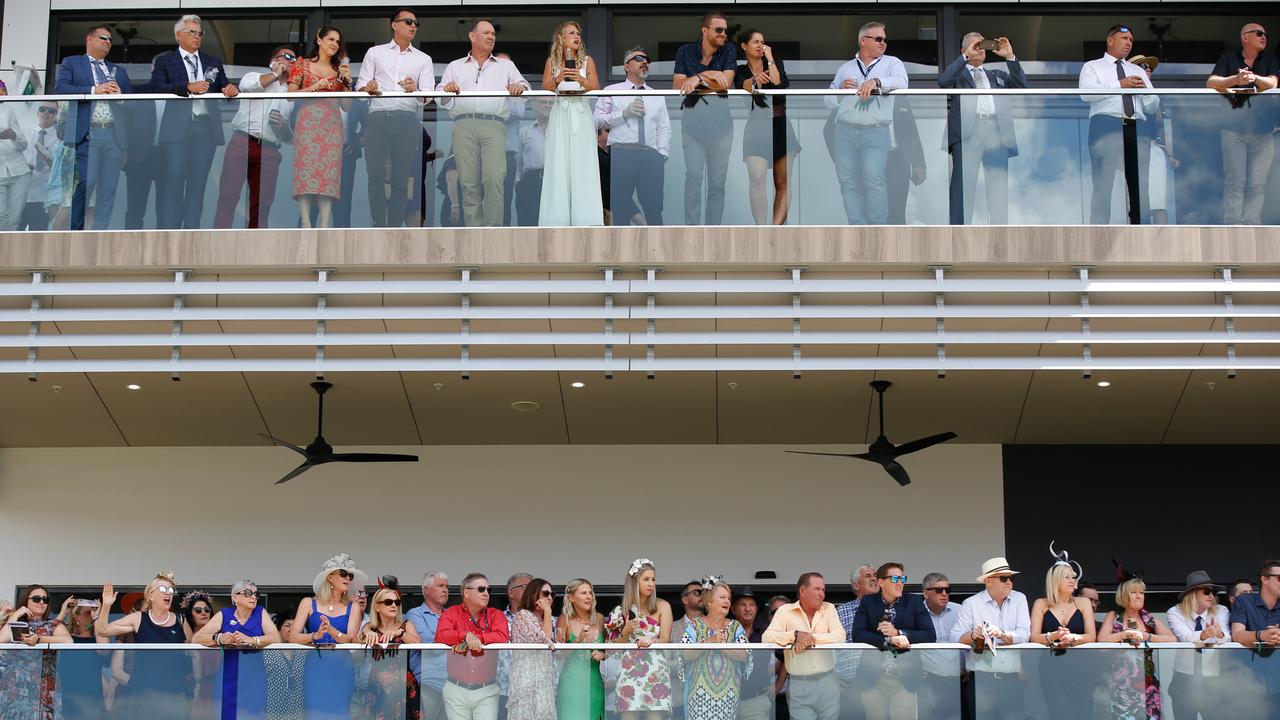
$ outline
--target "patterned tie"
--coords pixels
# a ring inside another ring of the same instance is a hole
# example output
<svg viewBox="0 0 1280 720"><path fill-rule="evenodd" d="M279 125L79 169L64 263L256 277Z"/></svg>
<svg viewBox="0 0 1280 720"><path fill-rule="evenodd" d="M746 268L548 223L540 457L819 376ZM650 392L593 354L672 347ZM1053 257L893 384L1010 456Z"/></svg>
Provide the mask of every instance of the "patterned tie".
<svg viewBox="0 0 1280 720"><path fill-rule="evenodd" d="M1130 119L1135 118L1135 109L1133 95L1122 95L1122 105L1125 118ZM1118 79L1123 83L1126 76L1123 66L1123 61L1117 58L1115 62Z"/></svg>
<svg viewBox="0 0 1280 720"><path fill-rule="evenodd" d="M192 82L196 82L200 80L198 76L198 69L194 55L189 54L185 56L185 60L189 68L189 77Z"/></svg>
<svg viewBox="0 0 1280 720"><path fill-rule="evenodd" d="M50 165L44 154L38 152L36 153L37 159L37 171L42 171L50 166ZM47 135L47 129L42 129L38 131L37 142L40 148L41 149L47 149L45 142Z"/></svg>
<svg viewBox="0 0 1280 720"><path fill-rule="evenodd" d="M638 119L638 142L641 146L645 144L645 116L642 114ZM643 90L642 86L632 86L636 90ZM642 105L643 103L643 99L641 99Z"/></svg>
<svg viewBox="0 0 1280 720"><path fill-rule="evenodd" d="M108 81L109 77L105 67L101 60L94 59L92 62L93 70L94 68L95 83L104 83Z"/></svg>

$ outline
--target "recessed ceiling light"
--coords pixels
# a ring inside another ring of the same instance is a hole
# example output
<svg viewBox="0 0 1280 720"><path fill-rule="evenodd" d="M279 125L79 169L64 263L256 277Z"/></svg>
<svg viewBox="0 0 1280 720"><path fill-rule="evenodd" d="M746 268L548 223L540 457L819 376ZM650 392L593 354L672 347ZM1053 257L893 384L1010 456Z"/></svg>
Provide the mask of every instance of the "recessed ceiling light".
<svg viewBox="0 0 1280 720"><path fill-rule="evenodd" d="M141 386L138 384L129 384L125 386L128 390L132 390L136 391L141 389Z"/></svg>
<svg viewBox="0 0 1280 720"><path fill-rule="evenodd" d="M585 387L585 383L581 381L575 381L571 383L571 387L576 388L581 388Z"/></svg>
<svg viewBox="0 0 1280 720"><path fill-rule="evenodd" d="M1097 382L1097 386L1101 388L1105 388L1110 387L1111 383L1106 380L1101 380Z"/></svg>
<svg viewBox="0 0 1280 720"><path fill-rule="evenodd" d="M535 412L541 409L541 403L534 401L517 401L510 404L510 406L514 411L522 413L530 413Z"/></svg>

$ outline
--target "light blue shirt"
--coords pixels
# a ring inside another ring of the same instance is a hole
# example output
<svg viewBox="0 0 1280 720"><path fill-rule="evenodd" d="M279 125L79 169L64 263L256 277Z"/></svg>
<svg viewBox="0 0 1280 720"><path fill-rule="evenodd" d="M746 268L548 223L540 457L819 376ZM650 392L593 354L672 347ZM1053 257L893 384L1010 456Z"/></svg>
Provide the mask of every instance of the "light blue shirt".
<svg viewBox="0 0 1280 720"><path fill-rule="evenodd" d="M959 677L961 667L960 650L924 650L922 658L922 667L927 673L945 677ZM935 615L930 609L929 613L938 642L949 642L960 615L961 604L948 602L941 613Z"/></svg>
<svg viewBox="0 0 1280 720"><path fill-rule="evenodd" d="M1023 593L1013 590L1003 603L997 604L985 589L979 593L965 600L962 604L961 609L950 636L951 642L960 642L965 633L971 633L975 627L983 623L1011 634L1013 644L1028 643L1030 635L1030 618L1027 600ZM992 651L988 649L980 655L972 652L967 653L966 664L972 670L1007 673L1017 672L1021 668L1017 651Z"/></svg>
<svg viewBox="0 0 1280 720"><path fill-rule="evenodd" d="M422 659L422 651L412 651L409 656L409 666L421 686L441 690L447 678L446 665L447 651L430 651L431 657L424 663ZM422 643L431 643L435 641L440 616L424 603L406 613L406 619L414 624Z"/></svg>
<svg viewBox="0 0 1280 720"><path fill-rule="evenodd" d="M860 86L868 80L879 80L881 92L908 88L908 75L902 62L894 56L885 55L867 64L857 57L839 67L829 89L840 89L845 80L853 79ZM839 97L837 122L858 126L891 124L893 117L893 98L879 95L874 95L865 101L855 96ZM836 106L836 97L827 96L827 106Z"/></svg>

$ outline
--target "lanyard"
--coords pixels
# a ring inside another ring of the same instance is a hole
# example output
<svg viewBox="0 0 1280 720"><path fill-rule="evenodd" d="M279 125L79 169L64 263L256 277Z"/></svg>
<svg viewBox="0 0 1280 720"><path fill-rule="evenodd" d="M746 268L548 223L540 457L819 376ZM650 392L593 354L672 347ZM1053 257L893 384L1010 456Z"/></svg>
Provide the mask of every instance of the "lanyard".
<svg viewBox="0 0 1280 720"><path fill-rule="evenodd" d="M864 81L869 78L870 74L883 58L883 56L865 68L864 67L859 57L855 57L856 67L861 74Z"/></svg>

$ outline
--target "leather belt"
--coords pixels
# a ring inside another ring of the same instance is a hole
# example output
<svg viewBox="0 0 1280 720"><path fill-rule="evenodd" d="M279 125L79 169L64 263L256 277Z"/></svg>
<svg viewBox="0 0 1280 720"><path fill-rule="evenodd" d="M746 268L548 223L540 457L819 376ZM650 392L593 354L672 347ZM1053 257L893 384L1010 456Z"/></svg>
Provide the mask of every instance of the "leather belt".
<svg viewBox="0 0 1280 720"><path fill-rule="evenodd" d="M114 127L115 122L91 122L90 127L100 129L110 128Z"/></svg>
<svg viewBox="0 0 1280 720"><path fill-rule="evenodd" d="M455 122L467 119L484 120L494 121L504 123L506 122L506 118L497 115L478 113L463 113L452 117Z"/></svg>
<svg viewBox="0 0 1280 720"><path fill-rule="evenodd" d="M281 147L281 143L269 141L244 131L236 130L234 134L246 137L249 141L277 150Z"/></svg>
<svg viewBox="0 0 1280 720"><path fill-rule="evenodd" d="M467 683L458 681L450 678L447 682L458 687L469 690L478 690L489 686L496 685L496 681L491 680L491 681L480 683Z"/></svg>
<svg viewBox="0 0 1280 720"><path fill-rule="evenodd" d="M833 671L830 670L822 672L806 675L799 675L801 676L793 675L789 676L792 681L815 681L832 674Z"/></svg>

